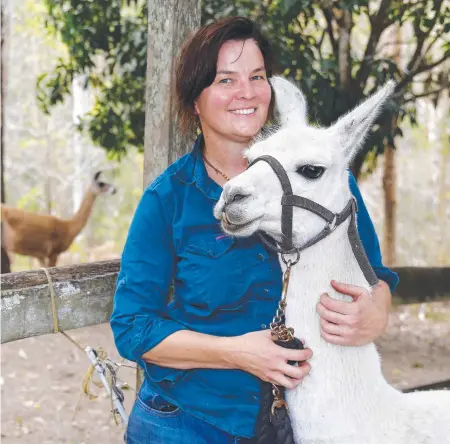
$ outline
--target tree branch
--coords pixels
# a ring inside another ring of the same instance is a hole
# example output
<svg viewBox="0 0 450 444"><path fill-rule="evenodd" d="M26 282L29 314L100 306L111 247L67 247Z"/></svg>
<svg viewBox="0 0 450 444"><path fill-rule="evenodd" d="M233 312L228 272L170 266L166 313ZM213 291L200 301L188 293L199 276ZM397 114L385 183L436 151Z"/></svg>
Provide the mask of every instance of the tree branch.
<svg viewBox="0 0 450 444"><path fill-rule="evenodd" d="M369 16L372 30L368 40L360 68L357 74L356 79L361 88L365 86L370 72L370 63L373 58L377 44L381 35L385 28L385 23L388 13L388 9L391 1L387 0L382 0L376 16Z"/></svg>
<svg viewBox="0 0 450 444"><path fill-rule="evenodd" d="M449 59L450 59L450 54L444 54L441 58L436 61L432 63L427 65L423 65L419 66L414 74L415 75L419 74L423 72L428 71L441 64L445 61Z"/></svg>
<svg viewBox="0 0 450 444"><path fill-rule="evenodd" d="M412 41L397 41L393 42L386 42L376 47L376 53L378 53L382 51L385 47L390 46L409 45L411 45L415 43Z"/></svg>
<svg viewBox="0 0 450 444"><path fill-rule="evenodd" d="M423 55L426 55L441 36L445 34L444 29L444 27L443 27L440 32L438 32L434 38L430 43L426 49L424 51Z"/></svg>
<svg viewBox="0 0 450 444"><path fill-rule="evenodd" d="M399 91L407 85L413 78L415 76L426 71L428 71L432 69L441 64L447 60L450 59L450 55L446 55L444 54L441 58L434 62L430 64L417 67L415 71L409 72L397 85L396 90Z"/></svg>
<svg viewBox="0 0 450 444"><path fill-rule="evenodd" d="M322 45L324 40L324 38L326 34L326 30L324 30L321 36L317 46L320 59L323 61L322 49Z"/></svg>
<svg viewBox="0 0 450 444"><path fill-rule="evenodd" d="M411 81L415 75L416 75L434 68L446 60L449 57L444 55L440 60L428 65L421 65L426 54L437 39L436 36L431 42L426 51L422 54L422 50L426 40L427 34L423 33L418 26L414 28L418 39L416 50L405 68L406 76L397 84L396 90L400 91L403 87ZM443 0L436 0L435 5L437 9L434 17L432 23L430 30L434 27L440 15L443 2Z"/></svg>
<svg viewBox="0 0 450 444"><path fill-rule="evenodd" d="M407 64L406 68L407 72L414 71L421 63L426 52L422 54L422 50L426 40L428 34L424 33L420 28L420 23L416 26L414 26L414 30L417 38L417 46L415 51L409 62ZM443 0L436 0L435 3L436 12L434 17L432 20L432 25L430 29L433 29L440 15Z"/></svg>
<svg viewBox="0 0 450 444"><path fill-rule="evenodd" d="M332 24L333 16L332 11L326 8L323 8L322 11L326 20L327 24L327 28L326 29L329 37L335 59L338 60L338 48L336 40L333 33L333 29Z"/></svg>
<svg viewBox="0 0 450 444"><path fill-rule="evenodd" d="M446 85L441 88L439 88L435 90L426 92L421 94L413 95L403 100L403 104L413 101L417 99L422 98L433 95L439 93L448 89L448 85Z"/></svg>

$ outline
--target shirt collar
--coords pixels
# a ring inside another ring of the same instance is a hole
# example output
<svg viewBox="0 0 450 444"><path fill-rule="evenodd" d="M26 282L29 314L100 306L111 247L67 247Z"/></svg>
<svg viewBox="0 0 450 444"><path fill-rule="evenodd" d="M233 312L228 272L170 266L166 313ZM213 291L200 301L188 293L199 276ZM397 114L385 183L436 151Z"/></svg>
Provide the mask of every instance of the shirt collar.
<svg viewBox="0 0 450 444"><path fill-rule="evenodd" d="M219 200L222 189L222 187L220 186L210 178L206 170L202 156L203 134L200 133L195 142L192 150L183 166L178 170L176 174L179 179L186 183L194 185L209 198L215 200Z"/></svg>

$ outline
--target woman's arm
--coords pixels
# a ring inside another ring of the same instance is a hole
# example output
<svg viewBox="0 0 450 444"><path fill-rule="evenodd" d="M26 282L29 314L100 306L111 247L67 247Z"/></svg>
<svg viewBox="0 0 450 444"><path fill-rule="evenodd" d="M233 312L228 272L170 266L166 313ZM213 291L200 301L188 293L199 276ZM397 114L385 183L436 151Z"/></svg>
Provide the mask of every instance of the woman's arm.
<svg viewBox="0 0 450 444"><path fill-rule="evenodd" d="M153 184L144 193L135 212L128 234L121 260L121 267L117 281L113 310L110 323L118 351L124 357L145 366L141 356L174 332L187 329L184 325L167 318L167 308L170 286L173 279L175 267L175 256L172 239L171 227L168 217L170 202L163 204ZM177 378L181 373L171 369L164 370L150 365L146 370L148 375L156 380Z"/></svg>
<svg viewBox="0 0 450 444"><path fill-rule="evenodd" d="M123 357L136 362L145 369L146 376L155 381L168 380L174 382L183 375L185 370L197 368L240 369L254 374L262 379L281 384L289 388L296 386L309 371L309 364L305 363L298 367L287 365L286 360L305 361L311 357L311 350L288 350L274 344L267 330L234 337L218 337L188 330L186 326L169 318L167 312L169 288L175 274L176 255L173 247L171 226L170 203L168 198L164 198L164 205L155 189L151 187L145 191L139 204L130 227L121 262L121 268L118 278L111 321L111 325L118 351Z"/></svg>
<svg viewBox="0 0 450 444"><path fill-rule="evenodd" d="M306 361L312 357L311 349L297 350L290 350L279 346L274 343L269 330L264 330L233 337L219 337L191 331L180 331L173 333L148 352L144 353L143 358L146 362L160 366L181 369L206 368L221 369L239 369L253 374L262 380L281 385L287 388L293 388L300 384L302 380L310 370L310 364ZM299 366L293 366L286 363L290 361L300 361Z"/></svg>

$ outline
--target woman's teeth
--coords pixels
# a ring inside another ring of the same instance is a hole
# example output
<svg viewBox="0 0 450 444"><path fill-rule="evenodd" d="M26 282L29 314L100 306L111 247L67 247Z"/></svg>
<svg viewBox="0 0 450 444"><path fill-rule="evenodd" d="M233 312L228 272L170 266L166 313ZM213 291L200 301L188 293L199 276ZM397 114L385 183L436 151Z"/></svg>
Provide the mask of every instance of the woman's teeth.
<svg viewBox="0 0 450 444"><path fill-rule="evenodd" d="M244 109L236 110L230 111L235 114L246 115L254 113L256 110L256 108L253 108L249 109Z"/></svg>

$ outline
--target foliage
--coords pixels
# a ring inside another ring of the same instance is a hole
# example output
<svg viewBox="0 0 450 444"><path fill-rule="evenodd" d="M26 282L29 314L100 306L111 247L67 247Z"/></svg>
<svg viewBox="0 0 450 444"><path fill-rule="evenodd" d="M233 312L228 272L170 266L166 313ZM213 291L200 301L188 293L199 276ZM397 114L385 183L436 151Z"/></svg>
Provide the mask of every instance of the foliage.
<svg viewBox="0 0 450 444"><path fill-rule="evenodd" d="M94 142L100 145L110 152L122 156L130 145L143 149L144 129L144 113L147 31L147 14L144 1L101 0L45 0L49 15L46 25L50 32L59 37L68 47L69 55L66 59L60 58L56 67L51 73L45 73L38 77L38 98L44 111L48 113L51 106L63 101L70 92L73 79L77 75L85 76L86 87L92 87L97 93L94 107L80 125L88 130Z"/></svg>
<svg viewBox="0 0 450 444"><path fill-rule="evenodd" d="M450 6L443 1L381 1L376 3L365 0L318 1L306 0L268 0L261 2L226 0L211 0L204 16L205 23L213 20L219 15L227 16L239 13L250 17L259 23L274 45L279 71L296 82L307 97L309 118L318 124L328 126L390 79L397 80L396 94L372 130L360 155L354 160L353 171L358 176L365 158L372 166L378 154L383 152L386 139L392 145L396 135L402 135L401 126L406 118L412 124L416 123L416 99L429 95L437 101L449 84L448 72L441 68L450 57L450 42L448 38L450 27ZM395 42L388 41L383 33L391 26L396 24L403 26L405 30L401 45L405 44L408 60L400 65L394 60L386 55ZM346 33L349 37L349 46L344 45ZM397 125L392 125L394 116L397 117ZM419 87L413 86L413 82L421 82ZM367 33L362 32L363 27L367 27ZM223 12L218 14L219 7Z"/></svg>
<svg viewBox="0 0 450 444"><path fill-rule="evenodd" d="M381 0L375 4L366 0L263 0L204 0L202 7L202 22L206 23L218 17L237 15L247 16L258 22L273 43L277 60L278 71L296 81L307 96L311 120L321 125L329 125L388 80L394 78L398 84L394 98L373 129L360 156L354 161L354 173L359 174L365 156L374 159L383 151L386 139L392 144L395 136L402 135L401 126L406 118L414 124L416 120L415 105L417 98L429 95L437 101L443 89L448 88L448 72L442 68L450 56L448 33L450 25L450 8L444 0ZM97 90L96 104L83 123L90 133L93 140L114 155L122 155L130 145L143 149L147 17L145 1L45 0L49 14L48 27L68 45L69 57L61 60L53 72L42 75L39 79L39 99L44 110L63 100L70 91L73 75L86 75L86 84ZM405 29L404 52L408 59L401 66L386 54L394 42L386 41L384 33L394 23Z"/></svg>

